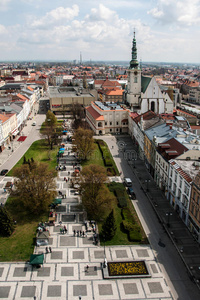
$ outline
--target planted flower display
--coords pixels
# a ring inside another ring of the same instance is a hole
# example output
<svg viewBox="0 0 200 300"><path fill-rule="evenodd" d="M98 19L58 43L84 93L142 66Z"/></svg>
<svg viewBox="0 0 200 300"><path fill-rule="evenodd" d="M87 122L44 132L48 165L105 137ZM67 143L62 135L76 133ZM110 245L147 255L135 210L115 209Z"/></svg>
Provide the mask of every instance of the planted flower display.
<svg viewBox="0 0 200 300"><path fill-rule="evenodd" d="M109 276L121 276L126 275L124 276L131 275L136 276L145 275L149 275L146 265L144 261L135 261L131 262L109 262L108 265L108 270Z"/></svg>

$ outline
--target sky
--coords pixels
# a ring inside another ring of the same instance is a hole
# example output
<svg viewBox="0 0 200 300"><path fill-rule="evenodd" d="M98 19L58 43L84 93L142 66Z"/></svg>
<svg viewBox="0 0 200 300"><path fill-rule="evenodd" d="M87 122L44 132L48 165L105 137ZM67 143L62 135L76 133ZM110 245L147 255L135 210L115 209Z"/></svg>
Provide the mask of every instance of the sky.
<svg viewBox="0 0 200 300"><path fill-rule="evenodd" d="M200 0L101 0L0 0L0 61L33 60L55 60L70 61L75 60L79 61L81 52L83 61L109 61L131 61L131 51L134 28L136 33L138 60L149 62L169 62L192 63L200 63Z"/></svg>

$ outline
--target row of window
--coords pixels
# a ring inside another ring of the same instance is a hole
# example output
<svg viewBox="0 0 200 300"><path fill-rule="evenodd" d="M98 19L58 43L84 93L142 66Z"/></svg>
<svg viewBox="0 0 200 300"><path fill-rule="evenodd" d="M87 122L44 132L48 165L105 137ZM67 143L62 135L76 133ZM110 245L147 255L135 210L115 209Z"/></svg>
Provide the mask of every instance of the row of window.
<svg viewBox="0 0 200 300"><path fill-rule="evenodd" d="M112 125L113 123L114 122L109 122L109 125ZM127 125L127 123L123 122L122 125ZM108 122L105 122L105 126L108 125ZM116 122L116 125L119 125L119 122Z"/></svg>

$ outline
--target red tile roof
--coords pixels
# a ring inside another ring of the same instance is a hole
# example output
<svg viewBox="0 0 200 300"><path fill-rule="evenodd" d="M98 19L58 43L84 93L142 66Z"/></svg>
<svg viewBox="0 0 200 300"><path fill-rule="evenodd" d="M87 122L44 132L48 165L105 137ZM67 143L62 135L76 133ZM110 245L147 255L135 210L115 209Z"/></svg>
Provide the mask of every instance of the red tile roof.
<svg viewBox="0 0 200 300"><path fill-rule="evenodd" d="M171 160L169 161L172 166L175 166L176 171L189 183L193 181L192 180L190 176L184 171L182 169L174 160Z"/></svg>
<svg viewBox="0 0 200 300"><path fill-rule="evenodd" d="M86 108L86 109L92 117L96 120L100 121L104 121L104 116L101 115L91 106L87 107Z"/></svg>

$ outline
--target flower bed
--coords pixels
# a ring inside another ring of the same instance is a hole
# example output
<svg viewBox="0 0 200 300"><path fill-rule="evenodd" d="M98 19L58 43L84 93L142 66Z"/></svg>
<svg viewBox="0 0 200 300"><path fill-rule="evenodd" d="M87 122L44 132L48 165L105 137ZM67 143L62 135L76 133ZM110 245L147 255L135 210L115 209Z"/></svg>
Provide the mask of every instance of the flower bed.
<svg viewBox="0 0 200 300"><path fill-rule="evenodd" d="M109 276L124 276L131 275L138 276L145 275L149 275L146 265L144 261L135 261L131 262L109 262L108 265L108 270Z"/></svg>

